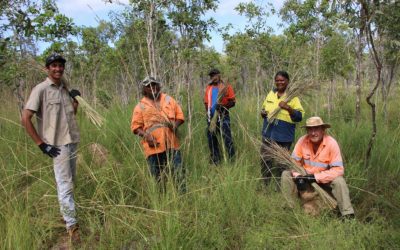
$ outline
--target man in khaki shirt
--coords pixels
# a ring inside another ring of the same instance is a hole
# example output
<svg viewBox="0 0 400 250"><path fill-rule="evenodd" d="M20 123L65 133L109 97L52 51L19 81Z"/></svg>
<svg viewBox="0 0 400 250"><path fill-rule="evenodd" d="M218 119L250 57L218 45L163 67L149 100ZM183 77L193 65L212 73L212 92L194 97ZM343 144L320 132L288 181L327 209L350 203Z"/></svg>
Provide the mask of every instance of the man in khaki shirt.
<svg viewBox="0 0 400 250"><path fill-rule="evenodd" d="M22 124L29 135L42 151L45 154L53 159L54 170L61 213L66 224L67 231L74 242L80 242L78 227L75 211L75 204L73 194L73 187L76 171L76 157L77 147L80 137L75 116L78 106L78 102L74 99L81 93L77 90L68 91L67 87L62 80L66 61L60 54L52 54L46 60L46 67L48 74L46 80L34 87L24 108L22 115ZM32 117L36 113L37 121L37 128L35 128L32 122Z"/></svg>

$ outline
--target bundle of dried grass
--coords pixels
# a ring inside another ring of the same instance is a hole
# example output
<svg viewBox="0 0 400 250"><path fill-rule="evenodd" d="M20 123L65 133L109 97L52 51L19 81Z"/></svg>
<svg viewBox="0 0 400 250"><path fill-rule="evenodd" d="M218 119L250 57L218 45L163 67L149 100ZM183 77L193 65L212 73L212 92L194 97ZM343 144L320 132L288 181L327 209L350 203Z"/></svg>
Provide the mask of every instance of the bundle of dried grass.
<svg viewBox="0 0 400 250"><path fill-rule="evenodd" d="M76 96L75 98L78 102L86 115L93 124L98 128L99 128L103 125L104 121L104 117L99 114L95 109L90 106L88 102L87 102L80 96ZM44 73L47 73L45 67L38 62L32 59L28 61L29 66L33 66L32 67L37 69ZM64 75L62 79L68 90L68 81L67 81L65 76Z"/></svg>
<svg viewBox="0 0 400 250"><path fill-rule="evenodd" d="M209 131L212 133L214 133L216 129L218 120L218 111L215 111L213 117L212 117L210 122Z"/></svg>
<svg viewBox="0 0 400 250"><path fill-rule="evenodd" d="M288 87L285 92L283 101L286 102L286 103L290 101L294 98L302 95L308 91L314 88L315 83L314 85L313 81L308 81L308 83L307 84L303 84L299 82L296 82L290 83ZM278 106L276 109L271 112L268 116L268 123L271 124L276 121L276 117L281 110L282 109Z"/></svg>
<svg viewBox="0 0 400 250"><path fill-rule="evenodd" d="M89 119L96 127L101 128L104 122L104 117L102 116L93 108L80 96L76 96L75 98L78 102L84 111L84 112Z"/></svg>
<svg viewBox="0 0 400 250"><path fill-rule="evenodd" d="M219 115L219 111L217 110L216 109L213 115L213 116L210 121L209 131L212 133L214 133L216 129ZM225 86L219 93L217 99L217 104L220 104L220 102L225 95L227 91L227 86Z"/></svg>
<svg viewBox="0 0 400 250"><path fill-rule="evenodd" d="M291 156L289 152L289 151L284 148L273 142L270 142L270 145L269 150L266 151L265 154L266 157L270 157L272 159L276 162L284 166L301 174L301 175L305 175L307 174L304 168L300 166L297 165ZM328 208L332 209L336 208L337 204L336 200L332 197L323 189L316 183L315 182L311 184L311 185L319 195Z"/></svg>

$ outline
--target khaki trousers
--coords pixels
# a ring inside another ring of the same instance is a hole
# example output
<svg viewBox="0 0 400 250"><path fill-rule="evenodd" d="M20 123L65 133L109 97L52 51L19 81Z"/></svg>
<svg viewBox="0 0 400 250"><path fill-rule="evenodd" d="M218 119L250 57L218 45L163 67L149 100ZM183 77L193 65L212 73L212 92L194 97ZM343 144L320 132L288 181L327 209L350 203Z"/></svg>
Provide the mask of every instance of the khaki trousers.
<svg viewBox="0 0 400 250"><path fill-rule="evenodd" d="M335 178L331 183L327 184L318 184L322 186L327 186L331 188L333 196L336 200L338 204L339 209L342 216L350 214L354 214L354 210L352 206L349 194L349 190L347 184L342 176ZM295 207L296 202L300 202L297 187L292 176L291 171L286 170L282 173L281 182L281 189L284 197L288 203L290 207Z"/></svg>

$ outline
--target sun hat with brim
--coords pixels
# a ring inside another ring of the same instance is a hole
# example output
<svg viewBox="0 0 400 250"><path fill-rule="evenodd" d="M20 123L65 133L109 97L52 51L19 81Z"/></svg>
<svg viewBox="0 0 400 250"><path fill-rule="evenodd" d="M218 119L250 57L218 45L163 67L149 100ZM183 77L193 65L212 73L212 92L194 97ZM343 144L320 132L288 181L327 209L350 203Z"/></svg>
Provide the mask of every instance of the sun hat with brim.
<svg viewBox="0 0 400 250"><path fill-rule="evenodd" d="M57 53L54 53L50 55L46 58L45 65L47 67L52 63L57 61L62 63L65 64L66 60L62 55Z"/></svg>
<svg viewBox="0 0 400 250"><path fill-rule="evenodd" d="M146 77L141 83L142 86L148 86L152 83L156 83L156 84L160 85L162 84L153 77L149 76L150 77Z"/></svg>
<svg viewBox="0 0 400 250"><path fill-rule="evenodd" d="M317 127L321 126L325 128L330 128L331 126L330 124L326 123L325 124L321 118L316 116L317 117L311 117L306 120L306 125L302 126L304 128Z"/></svg>

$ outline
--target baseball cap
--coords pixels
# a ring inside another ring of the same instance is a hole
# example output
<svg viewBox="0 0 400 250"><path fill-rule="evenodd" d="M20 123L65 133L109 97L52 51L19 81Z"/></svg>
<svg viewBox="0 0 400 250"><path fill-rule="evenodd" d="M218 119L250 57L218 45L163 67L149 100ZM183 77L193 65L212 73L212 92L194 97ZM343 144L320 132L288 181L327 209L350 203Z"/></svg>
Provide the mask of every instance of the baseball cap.
<svg viewBox="0 0 400 250"><path fill-rule="evenodd" d="M61 63L65 64L66 60L61 54L56 53L52 53L51 55L46 58L45 65L47 67L52 63L56 61L63 62Z"/></svg>
<svg viewBox="0 0 400 250"><path fill-rule="evenodd" d="M141 85L143 86L147 86L151 84L151 83L155 83L159 85L161 85L161 83L154 78L155 77L150 76L146 77L143 81L142 79Z"/></svg>
<svg viewBox="0 0 400 250"><path fill-rule="evenodd" d="M208 74L210 76L217 75L215 74L220 74L220 71L218 69L214 68L215 69L211 69Z"/></svg>

